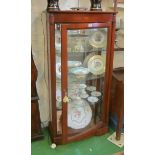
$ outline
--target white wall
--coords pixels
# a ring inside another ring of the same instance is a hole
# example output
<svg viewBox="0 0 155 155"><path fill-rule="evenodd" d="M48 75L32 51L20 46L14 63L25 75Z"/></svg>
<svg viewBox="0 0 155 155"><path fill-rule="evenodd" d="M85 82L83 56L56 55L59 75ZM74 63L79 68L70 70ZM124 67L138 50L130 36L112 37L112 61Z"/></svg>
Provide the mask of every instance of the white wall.
<svg viewBox="0 0 155 155"><path fill-rule="evenodd" d="M39 105L41 120L44 123L48 122L49 118L49 104L47 86L47 69L46 71L47 66L46 62L47 57L47 53L46 36L46 27L45 22L46 24L45 12L47 5L47 0L31 0L32 5L31 6L32 10L31 11L31 33L32 49L34 60L35 63L38 71L38 77L36 85L37 85L37 89L40 100L39 101ZM66 10L72 7L77 7L78 1L79 0L59 0L60 5L59 5L61 10ZM90 0L80 0L80 6L83 7L90 8ZM108 0L103 0L103 4L102 6L103 10L106 10L108 8L105 6L109 6L112 5L112 2ZM117 66L122 66L123 64L123 56L122 54L118 54L121 56L116 58L119 60L116 62Z"/></svg>

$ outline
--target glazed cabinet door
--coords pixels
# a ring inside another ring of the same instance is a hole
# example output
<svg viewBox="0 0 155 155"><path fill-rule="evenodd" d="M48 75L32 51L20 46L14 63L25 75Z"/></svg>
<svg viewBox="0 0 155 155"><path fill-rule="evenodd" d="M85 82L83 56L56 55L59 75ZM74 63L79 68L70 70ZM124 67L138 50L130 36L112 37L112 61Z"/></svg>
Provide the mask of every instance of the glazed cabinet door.
<svg viewBox="0 0 155 155"><path fill-rule="evenodd" d="M111 41L112 43L111 36L112 34L111 23L87 23L85 24L57 24L55 27L55 38L56 66L56 99L57 131L57 135L61 135L62 139L62 143L64 143L75 140L79 140L85 137L95 134L98 128L105 127L107 122L108 116L108 111L108 81L110 70L110 66Z"/></svg>

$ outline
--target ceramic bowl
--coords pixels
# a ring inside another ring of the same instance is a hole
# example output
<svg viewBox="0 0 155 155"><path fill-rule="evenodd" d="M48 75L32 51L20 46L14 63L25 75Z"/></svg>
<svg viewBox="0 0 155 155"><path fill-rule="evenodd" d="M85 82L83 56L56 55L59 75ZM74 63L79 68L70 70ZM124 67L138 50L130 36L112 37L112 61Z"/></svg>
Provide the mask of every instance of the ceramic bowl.
<svg viewBox="0 0 155 155"><path fill-rule="evenodd" d="M78 67L83 64L79 61L68 61L68 67Z"/></svg>
<svg viewBox="0 0 155 155"><path fill-rule="evenodd" d="M77 68L73 68L70 70L72 74L73 73L77 78L83 78L89 73L89 69L88 68L80 67L75 67Z"/></svg>

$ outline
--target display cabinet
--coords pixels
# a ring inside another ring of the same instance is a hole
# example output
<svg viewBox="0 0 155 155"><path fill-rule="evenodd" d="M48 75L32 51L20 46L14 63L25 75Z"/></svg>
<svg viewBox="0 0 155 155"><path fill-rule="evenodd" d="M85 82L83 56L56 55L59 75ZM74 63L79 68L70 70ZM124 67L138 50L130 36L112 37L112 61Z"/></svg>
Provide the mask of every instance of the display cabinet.
<svg viewBox="0 0 155 155"><path fill-rule="evenodd" d="M48 10L47 13L48 59L49 86L50 106L50 118L49 129L52 141L57 144L63 144L84 139L94 135L101 135L108 132L109 108L110 91L112 75L115 33L115 20L116 12L88 11L57 11Z"/></svg>

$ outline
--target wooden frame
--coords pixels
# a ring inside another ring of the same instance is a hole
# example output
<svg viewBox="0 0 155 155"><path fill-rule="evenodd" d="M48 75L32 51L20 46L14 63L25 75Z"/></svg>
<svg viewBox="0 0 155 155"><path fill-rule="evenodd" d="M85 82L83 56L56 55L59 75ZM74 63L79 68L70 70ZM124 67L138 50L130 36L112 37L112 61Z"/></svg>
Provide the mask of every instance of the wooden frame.
<svg viewBox="0 0 155 155"><path fill-rule="evenodd" d="M49 71L52 75L49 74L50 92L52 109L50 109L52 112L52 116L51 121L49 125L50 134L53 142L60 144L64 144L73 141L81 140L89 137L95 135L101 135L108 132L109 106L110 90L112 73L114 45L115 26L115 22L116 12L106 12L94 11L96 12L88 11L51 11L47 13L48 24L49 24L48 28L50 31L50 36L49 40L50 44L49 57L50 58L49 65ZM107 48L106 63L106 67L104 91L104 103L102 120L92 128L85 131L79 134L71 136L68 136L67 125L67 104L63 102L62 105L62 136L57 134L57 126L56 103L56 77L55 62L56 64L55 55L56 54L55 47L55 24L61 24L61 36L63 36L61 39L61 61L64 64L60 66L62 71L61 76L63 77L61 82L62 96L62 101L66 94L67 90L67 34L67 29L77 29L100 28L108 28L108 37Z"/></svg>

